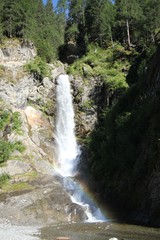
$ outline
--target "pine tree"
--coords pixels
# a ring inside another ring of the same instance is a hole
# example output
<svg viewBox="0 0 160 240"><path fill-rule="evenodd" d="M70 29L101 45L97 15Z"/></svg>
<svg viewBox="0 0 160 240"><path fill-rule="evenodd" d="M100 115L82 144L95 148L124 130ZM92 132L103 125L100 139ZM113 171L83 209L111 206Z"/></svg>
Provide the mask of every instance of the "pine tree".
<svg viewBox="0 0 160 240"><path fill-rule="evenodd" d="M155 36L155 32L160 28L160 1L158 0L150 0L142 1L142 0L140 1L141 5L142 9L143 9L144 17L142 24L143 24L143 35L146 41L146 42L150 41L154 42L155 41L154 36Z"/></svg>
<svg viewBox="0 0 160 240"><path fill-rule="evenodd" d="M107 0L108 1L104 0L99 1L95 0L91 0L87 2L85 13L86 24L87 34L90 42L92 42L97 43L102 46L105 41L109 38L112 40L112 27L114 22L115 14L114 6L111 1Z"/></svg>
<svg viewBox="0 0 160 240"><path fill-rule="evenodd" d="M4 34L8 37L13 37L15 34L15 19L14 6L16 1L9 0L5 0L3 4L2 21L3 30Z"/></svg>
<svg viewBox="0 0 160 240"><path fill-rule="evenodd" d="M19 37L26 39L30 38L30 39L33 37L31 36L34 31L34 29L36 26L34 18L34 16L36 9L36 1L34 0L29 0L25 1L23 0L19 0L18 2L17 0L14 6L14 11L16 14L15 18L15 22L16 36Z"/></svg>
<svg viewBox="0 0 160 240"><path fill-rule="evenodd" d="M2 39L3 33L3 28L2 21L3 13L2 15L3 7L3 3L4 2L0 1L0 41Z"/></svg>
<svg viewBox="0 0 160 240"><path fill-rule="evenodd" d="M68 1L69 7L69 11L67 24L66 33L66 39L67 41L72 40L72 41L77 43L77 40L79 43L82 42L82 38L84 41L85 29L85 9L86 1L84 0L70 0Z"/></svg>
<svg viewBox="0 0 160 240"><path fill-rule="evenodd" d="M106 1L102 10L101 15L100 13L101 24L100 28L101 32L101 46L106 45L108 41L111 41L113 45L113 29L115 22L115 13L116 15L115 7L110 1Z"/></svg>
<svg viewBox="0 0 160 240"><path fill-rule="evenodd" d="M123 41L127 43L130 48L131 44L132 40L134 43L134 38L132 38L132 33L133 29L136 29L137 24L140 22L143 17L142 9L138 0L131 0L133 1L127 0L118 0L114 2L117 8L117 27L116 31L118 32L118 28L121 29ZM125 29L125 32L122 30Z"/></svg>

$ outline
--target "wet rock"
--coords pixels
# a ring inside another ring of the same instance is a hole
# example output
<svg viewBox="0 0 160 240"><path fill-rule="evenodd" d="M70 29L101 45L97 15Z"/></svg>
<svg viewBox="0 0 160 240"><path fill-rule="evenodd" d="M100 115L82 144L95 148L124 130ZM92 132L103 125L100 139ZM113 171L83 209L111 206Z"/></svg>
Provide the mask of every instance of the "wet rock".
<svg viewBox="0 0 160 240"><path fill-rule="evenodd" d="M20 190L13 192L5 194L5 193L0 195L0 211L1 219L7 219L11 224L20 225L20 224L27 225L33 225L50 224L60 222L65 222L83 220L81 217L82 215L83 209L77 205L71 202L69 195L65 191L60 183L57 182L55 177L46 175L41 175L41 177L29 183L32 188L27 190ZM77 211L73 211L74 208ZM72 216L70 219L70 214Z"/></svg>
<svg viewBox="0 0 160 240"><path fill-rule="evenodd" d="M57 237L56 240L70 240L70 238L68 237Z"/></svg>
<svg viewBox="0 0 160 240"><path fill-rule="evenodd" d="M51 73L52 78L53 82L54 82L57 77L61 74L64 74L65 73L64 64L62 64L62 63L58 61L57 64L57 66L56 66L52 64L50 64L51 68L52 68Z"/></svg>
<svg viewBox="0 0 160 240"><path fill-rule="evenodd" d="M18 108L23 108L27 105L27 101L29 94L30 90L34 84L33 82L33 78L29 77L26 76L18 82L14 84L13 83L9 83L6 81L0 81L0 98L4 101Z"/></svg>
<svg viewBox="0 0 160 240"><path fill-rule="evenodd" d="M72 77L71 80L73 92L74 99L74 103L76 114L75 113L76 121L76 132L80 137L85 135L86 136L92 131L94 127L98 117L97 113L99 109L100 104L103 100L102 87L103 89L102 83L103 82L98 79L94 79L96 78L91 77L86 80L85 78L85 80L80 77Z"/></svg>
<svg viewBox="0 0 160 240"><path fill-rule="evenodd" d="M6 166L0 167L0 174L5 173L10 174L8 175L13 176L19 174L23 174L27 172L30 172L32 169L30 165L31 164L29 164L25 162L23 162L19 160L11 160L13 161L8 161L6 164Z"/></svg>

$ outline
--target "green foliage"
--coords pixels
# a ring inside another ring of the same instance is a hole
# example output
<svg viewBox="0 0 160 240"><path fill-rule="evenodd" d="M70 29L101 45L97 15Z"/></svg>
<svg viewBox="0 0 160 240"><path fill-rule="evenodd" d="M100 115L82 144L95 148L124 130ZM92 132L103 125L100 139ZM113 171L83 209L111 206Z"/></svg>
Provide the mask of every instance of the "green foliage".
<svg viewBox="0 0 160 240"><path fill-rule="evenodd" d="M0 114L0 130L3 134L3 139L0 139L0 163L2 163L9 159L11 153L15 150L20 151L18 152L23 152L25 149L24 145L20 142L10 142L6 140L8 133L9 135L12 131L18 134L21 134L21 124L20 113L18 112L13 112L13 113L10 111L2 111L1 109Z"/></svg>
<svg viewBox="0 0 160 240"><path fill-rule="evenodd" d="M9 126L11 129L11 130L16 132L17 133L21 133L21 126L22 122L21 124L20 113L18 112L13 112L13 113L9 111L1 111L0 114L0 130L2 131L6 130L4 129Z"/></svg>
<svg viewBox="0 0 160 240"><path fill-rule="evenodd" d="M69 66L68 73L74 75L81 75L85 77L89 77L91 76L95 77L99 77L106 85L112 88L127 88L128 86L126 82L126 73L128 70L130 66L128 59L132 52L125 50L121 45L117 44L116 43L114 47L108 47L107 49L103 49L95 45L89 45L88 47L88 51L86 55Z"/></svg>
<svg viewBox="0 0 160 240"><path fill-rule="evenodd" d="M1 189L3 185L7 182L9 182L7 181L11 178L10 177L8 174L4 173L0 175L0 187Z"/></svg>
<svg viewBox="0 0 160 240"><path fill-rule="evenodd" d="M18 112L14 112L12 115L12 120L11 118L12 126L12 130L16 132L17 133L21 133L21 127L22 123L20 117L20 113Z"/></svg>
<svg viewBox="0 0 160 240"><path fill-rule="evenodd" d="M25 149L25 147L22 143L18 141L19 142L14 142L12 143L4 140L0 140L0 164L8 160L9 158L11 153L15 150L16 150L22 153Z"/></svg>
<svg viewBox="0 0 160 240"><path fill-rule="evenodd" d="M1 113L0 111L0 130L4 130L6 126L6 125L10 124L10 116L11 116L10 112L6 111L2 111Z"/></svg>
<svg viewBox="0 0 160 240"><path fill-rule="evenodd" d="M42 58L48 62L50 62L56 58L58 54L58 49L60 45L64 43L64 22L58 17L53 8L52 1L48 0L45 7L42 0L33 1L31 0L5 0L0 3L0 40L2 36L12 38L17 37L22 39L26 41L31 41L35 44L38 53Z"/></svg>
<svg viewBox="0 0 160 240"><path fill-rule="evenodd" d="M69 0L68 2L69 10L68 18L65 35L65 39L68 43L68 41L76 42L80 44L84 43L85 27L85 19L84 15L85 7L85 1L81 0L73 1Z"/></svg>
<svg viewBox="0 0 160 240"><path fill-rule="evenodd" d="M81 108L82 108L81 111L85 111L84 112L91 109L93 105L93 100L87 100L83 102Z"/></svg>
<svg viewBox="0 0 160 240"><path fill-rule="evenodd" d="M3 65L0 65L0 76L1 78L4 74L5 69Z"/></svg>
<svg viewBox="0 0 160 240"><path fill-rule="evenodd" d="M50 74L50 69L48 65L47 65L45 61L43 61L40 57L36 57L36 58L25 65L25 69L31 74L33 74L33 75L36 79L41 81L43 78L48 76L49 78Z"/></svg>
<svg viewBox="0 0 160 240"><path fill-rule="evenodd" d="M13 144L13 149L19 151L20 153L24 152L26 148L25 147L22 142L18 141Z"/></svg>
<svg viewBox="0 0 160 240"><path fill-rule="evenodd" d="M2 140L0 140L0 163L3 163L4 162L9 158L10 154L13 150L13 146L10 142Z"/></svg>
<svg viewBox="0 0 160 240"><path fill-rule="evenodd" d="M86 5L85 14L85 19L87 31L87 35L90 43L98 43L102 48L102 46L106 46L106 41L109 40L109 41L112 40L112 28L114 24L115 16L115 10L114 5L110 2L112 1L101 0L103 1L89 0L91 1L87 1Z"/></svg>

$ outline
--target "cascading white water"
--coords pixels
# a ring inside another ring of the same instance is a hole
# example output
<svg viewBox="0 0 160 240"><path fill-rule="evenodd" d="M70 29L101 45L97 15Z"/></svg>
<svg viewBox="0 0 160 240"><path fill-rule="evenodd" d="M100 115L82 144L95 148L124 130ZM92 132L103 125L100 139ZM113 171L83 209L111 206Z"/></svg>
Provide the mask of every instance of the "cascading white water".
<svg viewBox="0 0 160 240"><path fill-rule="evenodd" d="M68 75L60 75L57 80L56 96L57 102L57 108L56 131L56 136L57 152L58 166L57 170L63 177L63 185L69 193L71 197L71 199L74 203L78 204L84 208L87 217L86 221L92 222L99 221L104 221L105 219L99 208L98 210L95 205L86 195L82 188L71 178L65 178L68 177L72 177L75 175L80 153L80 151L76 141L76 137L74 131L75 126L74 119L74 111L72 101L72 96L70 90L70 84Z"/></svg>
<svg viewBox="0 0 160 240"><path fill-rule="evenodd" d="M57 80L56 97L57 95L57 111L56 132L57 153L58 161L58 165L59 163L58 171L64 176L72 176L74 175L74 171L77 164L79 152L74 131L75 126L74 119L74 113L72 101L72 96L70 92L70 87L69 76L67 75L60 75Z"/></svg>

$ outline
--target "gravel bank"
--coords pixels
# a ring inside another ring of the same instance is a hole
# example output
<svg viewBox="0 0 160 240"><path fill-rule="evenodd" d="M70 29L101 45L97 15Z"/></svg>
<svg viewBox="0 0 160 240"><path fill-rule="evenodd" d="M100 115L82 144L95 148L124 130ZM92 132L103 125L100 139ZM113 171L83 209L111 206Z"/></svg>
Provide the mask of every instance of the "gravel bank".
<svg viewBox="0 0 160 240"><path fill-rule="evenodd" d="M0 223L0 239L2 240L6 239L4 240L37 240L41 239L39 237L40 232L39 227L25 226L14 226L9 223L5 222L6 223Z"/></svg>

